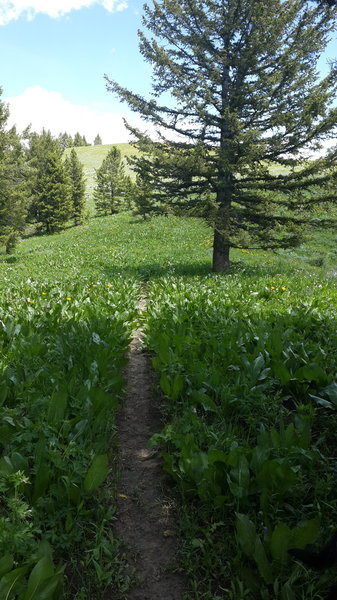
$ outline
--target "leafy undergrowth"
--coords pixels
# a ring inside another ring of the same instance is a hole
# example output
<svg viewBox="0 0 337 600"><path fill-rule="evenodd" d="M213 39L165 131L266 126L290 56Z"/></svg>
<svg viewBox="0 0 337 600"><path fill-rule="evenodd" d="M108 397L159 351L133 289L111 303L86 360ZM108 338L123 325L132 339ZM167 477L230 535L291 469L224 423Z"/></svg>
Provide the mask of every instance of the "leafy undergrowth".
<svg viewBox="0 0 337 600"><path fill-rule="evenodd" d="M2 292L0 316L0 597L10 600L49 600L63 598L102 598L100 593L109 584L122 588L126 583L119 579L123 559L119 554L118 542L112 537L111 526L115 505L111 491L109 499L99 489L108 472L112 440L115 430L114 417L124 385L122 375L137 295L137 285L118 279L113 284L98 282L91 285L54 283L50 284L29 280L19 285L11 286Z"/></svg>
<svg viewBox="0 0 337 600"><path fill-rule="evenodd" d="M313 268L309 277L305 260L292 255L240 250L233 252L235 274L224 278L210 275L211 231L200 220L159 217L147 222L123 214L91 220L88 224L50 236L26 238L14 256L0 256L0 558L0 599L13 600L99 600L108 585L112 595L123 594L128 582L123 565L125 558L110 529L115 509L114 490L103 484L115 430L114 415L123 390L122 371L140 287L147 282L150 296L146 323L148 344L155 354L154 365L160 372L162 388L171 401L165 431L154 441L164 448L166 468L176 480L186 502L181 511L185 540L181 545L186 570L190 571L194 598L260 598L315 598L325 586L325 580L290 561L285 550L292 545L304 546L315 539L319 545L333 527L336 504L335 496L336 396L334 384L336 367L335 283L318 279L331 262ZM301 265L304 269L286 276Z"/></svg>
<svg viewBox="0 0 337 600"><path fill-rule="evenodd" d="M300 565L287 553L290 548L304 548L311 543L320 548L336 529L337 494L336 427L337 408L336 327L337 292L335 283L308 273L294 271L293 275L257 276L241 274L224 278L213 276L182 281L172 277L150 285L148 309L145 319L146 343L153 354L153 365L159 373L161 389L169 400L165 409L166 424L162 432L153 437L152 444L161 448L167 473L175 480L181 495L182 563L192 577L192 594L188 598L207 599L306 600L323 598L333 580L334 572L330 569L322 575Z"/></svg>

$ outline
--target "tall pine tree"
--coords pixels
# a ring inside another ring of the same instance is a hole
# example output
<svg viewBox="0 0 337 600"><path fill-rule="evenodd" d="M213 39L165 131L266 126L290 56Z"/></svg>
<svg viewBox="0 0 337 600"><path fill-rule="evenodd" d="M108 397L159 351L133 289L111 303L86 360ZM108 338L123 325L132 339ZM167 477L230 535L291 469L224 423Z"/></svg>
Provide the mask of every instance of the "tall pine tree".
<svg viewBox="0 0 337 600"><path fill-rule="evenodd" d="M0 244L5 247L7 253L10 253L14 248L20 235L24 230L25 226L28 206L30 198L29 171L25 157L24 149L20 137L17 133L15 127L9 130L6 128L9 115L8 107L0 100ZM0 98L2 92L0 87Z"/></svg>
<svg viewBox="0 0 337 600"><path fill-rule="evenodd" d="M85 208L85 183L83 170L83 166L79 160L76 152L73 147L65 161L65 166L69 177L72 209L72 214L71 216L74 220L75 225L83 224Z"/></svg>
<svg viewBox="0 0 337 600"><path fill-rule="evenodd" d="M117 147L112 147L103 161L100 167L96 171L96 185L94 193L94 200L96 207L97 214L104 215L113 214L117 212L121 205L125 196L127 185L121 154Z"/></svg>
<svg viewBox="0 0 337 600"><path fill-rule="evenodd" d="M330 151L323 159L313 152L336 131L337 109L332 103L337 89L337 65L331 64L325 77L318 76L317 61L325 48L336 22L337 9L328 2L301 0L159 0L145 5L144 25L153 34L151 38L140 32L140 51L153 68L153 97L149 100L108 79L107 87L156 128L160 139L155 142L140 131L129 126L145 155L134 158L135 169L142 170L142 161L150 161L157 187L156 197L176 207L190 207L204 204L214 228L213 267L214 271L227 271L230 264L230 249L234 247L288 248L301 242L305 226L315 206L336 201L336 194L332 184L331 171L336 152ZM324 225L332 225L332 219L325 218Z"/></svg>
<svg viewBox="0 0 337 600"><path fill-rule="evenodd" d="M43 129L41 133L32 132L29 136L29 146L27 152L27 156L32 174L31 178L32 186L32 197L29 212L29 218L31 222L40 223L40 184L42 179L45 175L49 154L55 154L60 160L63 153L63 149L58 139L54 138L49 130Z"/></svg>

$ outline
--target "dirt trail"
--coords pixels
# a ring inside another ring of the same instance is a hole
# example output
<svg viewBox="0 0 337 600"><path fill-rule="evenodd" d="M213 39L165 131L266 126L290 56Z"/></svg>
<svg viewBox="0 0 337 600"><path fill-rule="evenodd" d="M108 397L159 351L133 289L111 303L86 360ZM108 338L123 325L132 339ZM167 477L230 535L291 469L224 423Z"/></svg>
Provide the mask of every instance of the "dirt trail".
<svg viewBox="0 0 337 600"><path fill-rule="evenodd" d="M118 506L115 533L118 538L123 540L126 545L129 563L136 573L137 583L128 591L127 600L182 600L185 583L183 577L172 571L175 563L176 540L174 534L174 513L172 502L165 496L162 485L163 473L161 459L147 446L150 436L161 429L160 416L153 390L153 376L149 357L141 348L141 330L135 330L130 347L128 366L126 372L128 387L123 409L118 422L121 473L118 485ZM140 310L146 310L146 300L141 299Z"/></svg>

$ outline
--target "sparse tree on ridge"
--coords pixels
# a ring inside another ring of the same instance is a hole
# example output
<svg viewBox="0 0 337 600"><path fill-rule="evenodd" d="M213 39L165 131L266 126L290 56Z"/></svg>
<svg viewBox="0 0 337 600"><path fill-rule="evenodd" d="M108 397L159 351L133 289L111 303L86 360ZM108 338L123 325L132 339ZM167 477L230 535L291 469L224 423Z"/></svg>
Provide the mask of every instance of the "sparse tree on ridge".
<svg viewBox="0 0 337 600"><path fill-rule="evenodd" d="M120 207L125 196L126 186L126 181L122 159L120 151L116 147L112 147L103 161L101 165L96 171L96 186L94 192L94 198L97 214L104 215L113 214L117 212Z"/></svg>
<svg viewBox="0 0 337 600"><path fill-rule="evenodd" d="M63 150L64 150L73 146L73 141L71 136L66 132L58 135L58 140Z"/></svg>
<svg viewBox="0 0 337 600"><path fill-rule="evenodd" d="M19 236L24 230L30 197L29 172L21 140L14 127L9 130L6 127L9 114L8 108L4 103L0 101L0 244L5 247L7 253L12 252L18 240ZM0 99L2 92L1 87L0 90Z"/></svg>
<svg viewBox="0 0 337 600"><path fill-rule="evenodd" d="M132 158L136 169L145 160L151 161L156 183L155 198L171 204L175 208L188 208L205 200L214 230L213 255L213 270L225 272L230 267L230 248L286 248L300 244L312 207L337 200L332 184L331 171L336 153L328 151L326 157L308 161L306 152L315 150L336 131L337 109L332 103L337 89L337 65L332 63L326 76L318 77L317 61L326 46L336 22L337 9L328 2L317 3L309 0L228 0L217 2L210 0L159 0L151 5L145 5L144 24L154 37L140 31L140 51L153 68L153 97L148 100L107 78L107 87L160 132L160 141L154 142L139 130L129 127L145 154ZM165 105L160 96L169 92L172 100ZM323 224L332 225L333 221L327 217Z"/></svg>
<svg viewBox="0 0 337 600"><path fill-rule="evenodd" d="M73 145L73 146L78 147L84 146L88 146L90 145L86 140L85 136L81 136L78 131L74 136Z"/></svg>
<svg viewBox="0 0 337 600"><path fill-rule="evenodd" d="M74 220L75 225L83 224L85 208L85 183L84 179L83 166L79 160L76 152L73 147L65 161L65 166L69 177L71 198L72 212L71 216Z"/></svg>
<svg viewBox="0 0 337 600"><path fill-rule="evenodd" d="M102 140L99 134L97 134L94 140L94 145L102 145Z"/></svg>

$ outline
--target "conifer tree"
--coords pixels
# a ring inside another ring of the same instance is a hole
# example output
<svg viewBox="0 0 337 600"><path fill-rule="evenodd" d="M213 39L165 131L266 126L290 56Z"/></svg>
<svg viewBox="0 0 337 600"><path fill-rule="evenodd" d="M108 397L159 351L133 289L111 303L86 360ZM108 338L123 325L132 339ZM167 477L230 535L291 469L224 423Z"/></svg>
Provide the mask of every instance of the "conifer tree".
<svg viewBox="0 0 337 600"><path fill-rule="evenodd" d="M49 153L45 158L44 170L36 184L35 189L37 213L38 222L40 223L47 233L52 233L60 229L64 228L71 215L72 210L71 197L71 189L68 176L60 157L57 153Z"/></svg>
<svg viewBox="0 0 337 600"><path fill-rule="evenodd" d="M151 160L144 156L135 166L136 179L131 191L132 202L134 209L134 214L142 216L144 220L150 217L162 214L169 211L166 205L162 202L162 198L158 198L156 191L156 181L154 175Z"/></svg>
<svg viewBox="0 0 337 600"><path fill-rule="evenodd" d="M20 234L24 231L30 194L29 179L29 172L21 139L14 127L9 130L6 127L9 114L8 108L4 103L0 101L0 244L4 246L7 253L12 252L18 240ZM0 87L0 98L2 92Z"/></svg>
<svg viewBox="0 0 337 600"><path fill-rule="evenodd" d="M58 135L58 140L63 150L64 150L73 146L73 141L71 136L66 132Z"/></svg>
<svg viewBox="0 0 337 600"><path fill-rule="evenodd" d="M77 132L74 137L73 144L75 147L88 146L90 145L86 140L85 136L81 136L79 132Z"/></svg>
<svg viewBox="0 0 337 600"><path fill-rule="evenodd" d="M28 162L31 168L32 196L29 212L29 219L34 222L39 222L40 200L39 192L41 179L44 177L47 165L47 159L50 154L56 154L60 160L63 153L63 149L58 139L54 138L49 130L43 129L41 133L32 132L29 136L29 147L27 153Z"/></svg>
<svg viewBox="0 0 337 600"><path fill-rule="evenodd" d="M99 134L97 134L94 140L94 145L102 145L102 140Z"/></svg>
<svg viewBox="0 0 337 600"><path fill-rule="evenodd" d="M97 214L104 215L113 214L117 212L120 207L125 196L126 188L126 181L122 159L120 151L116 147L112 147L103 161L100 167L96 171L96 185L94 193L94 200L96 207Z"/></svg>
<svg viewBox="0 0 337 600"><path fill-rule="evenodd" d="M76 152L73 147L65 161L65 165L68 175L70 183L71 202L72 208L72 214L71 216L74 220L75 225L83 224L85 208L85 183L84 179L83 166L79 160Z"/></svg>
<svg viewBox="0 0 337 600"><path fill-rule="evenodd" d="M144 24L153 37L140 32L140 52L153 68L153 97L149 100L107 78L107 88L155 127L159 136L155 142L136 128L128 126L144 155L133 158L136 169L144 159L151 161L157 187L155 194L158 200L163 199L174 207L191 207L204 201L214 229L213 266L214 271L227 271L230 264L230 249L234 247L257 248L287 248L300 243L313 207L337 200L332 184L331 171L336 152L328 150L323 158L314 153L336 131L337 109L333 104L337 88L337 64L331 64L326 75L319 77L317 62L328 42L330 33L335 28L337 9L330 2L305 0L158 0L145 7ZM324 225L332 225L332 219L325 218Z"/></svg>

